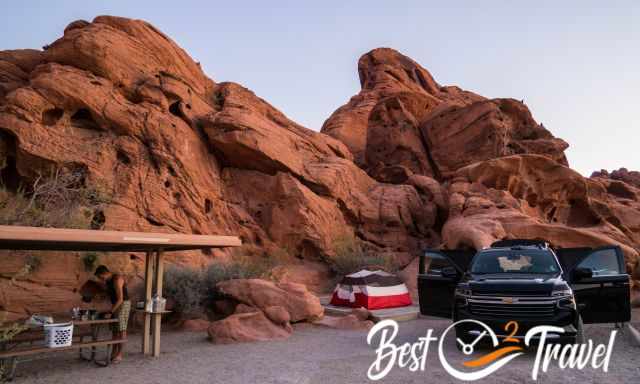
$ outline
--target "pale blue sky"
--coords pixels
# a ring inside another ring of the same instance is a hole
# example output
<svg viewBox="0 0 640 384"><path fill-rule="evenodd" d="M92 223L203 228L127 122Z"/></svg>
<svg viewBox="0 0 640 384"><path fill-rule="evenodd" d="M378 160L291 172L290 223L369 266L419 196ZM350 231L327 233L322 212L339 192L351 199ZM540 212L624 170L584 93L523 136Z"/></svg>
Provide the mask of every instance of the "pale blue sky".
<svg viewBox="0 0 640 384"><path fill-rule="evenodd" d="M489 97L511 97L525 100L537 120L571 145L568 155L571 166L587 176L595 169L626 167L640 171L640 1L531 1L527 3L511 1L317 1L141 1L56 1L12 2L3 5L0 17L0 49L38 48L58 38L67 24L76 19L90 20L97 15L106 14L145 19L164 31L201 63L206 73L216 81L235 81L251 89L299 123L316 130L333 111L359 90L356 67L358 57L371 49L382 46L392 47L420 62L442 84L454 84Z"/></svg>

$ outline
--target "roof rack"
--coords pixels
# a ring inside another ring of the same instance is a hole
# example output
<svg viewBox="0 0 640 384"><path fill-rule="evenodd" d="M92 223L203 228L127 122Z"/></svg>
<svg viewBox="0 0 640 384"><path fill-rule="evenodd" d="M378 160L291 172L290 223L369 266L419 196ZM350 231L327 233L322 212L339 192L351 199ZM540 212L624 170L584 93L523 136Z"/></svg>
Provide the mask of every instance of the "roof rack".
<svg viewBox="0 0 640 384"><path fill-rule="evenodd" d="M533 246L545 249L549 247L548 242L544 240L524 239L506 239L504 240L500 240L493 243L491 245L492 248L507 248L519 246Z"/></svg>

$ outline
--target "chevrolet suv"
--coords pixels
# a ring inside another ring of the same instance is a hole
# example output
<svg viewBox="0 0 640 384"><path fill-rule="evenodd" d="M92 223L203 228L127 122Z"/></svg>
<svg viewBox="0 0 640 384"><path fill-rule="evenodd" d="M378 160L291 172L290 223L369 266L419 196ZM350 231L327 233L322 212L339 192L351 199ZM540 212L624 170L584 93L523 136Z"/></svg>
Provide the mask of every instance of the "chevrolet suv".
<svg viewBox="0 0 640 384"><path fill-rule="evenodd" d="M630 321L630 294L629 277L626 273L622 250L616 246L597 248L565 248L553 250L544 242L525 240L505 240L496 242L489 248L478 251L456 250L427 250L420 259L418 277L420 309L422 314L450 318L455 322L467 319L477 320L489 326L500 339L522 339L527 330L539 325L551 325L564 328L565 333L548 335L562 342L583 343L583 323L621 323ZM465 321L456 326L456 335L462 346L486 334L480 326L472 321Z"/></svg>

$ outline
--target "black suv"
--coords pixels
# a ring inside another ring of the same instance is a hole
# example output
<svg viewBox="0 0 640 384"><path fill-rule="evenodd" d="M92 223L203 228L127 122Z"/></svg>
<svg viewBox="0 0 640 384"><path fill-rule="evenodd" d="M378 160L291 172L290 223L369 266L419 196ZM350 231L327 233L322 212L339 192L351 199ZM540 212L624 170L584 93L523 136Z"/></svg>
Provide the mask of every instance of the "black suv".
<svg viewBox="0 0 640 384"><path fill-rule="evenodd" d="M424 315L452 318L454 322L465 319L477 320L487 325L501 338L513 337L520 338L532 327L540 325L551 325L565 328L565 333L548 336L563 342L583 342L582 323L621 323L630 321L630 286L621 249L617 246L598 248L565 248L553 250L544 242L525 240L504 240L496 242L489 248L478 251L454 250L427 250L420 260L418 278L420 309ZM456 335L462 343L468 343L483 334L480 326L470 321L456 326ZM506 326L509 321L517 322L516 326Z"/></svg>

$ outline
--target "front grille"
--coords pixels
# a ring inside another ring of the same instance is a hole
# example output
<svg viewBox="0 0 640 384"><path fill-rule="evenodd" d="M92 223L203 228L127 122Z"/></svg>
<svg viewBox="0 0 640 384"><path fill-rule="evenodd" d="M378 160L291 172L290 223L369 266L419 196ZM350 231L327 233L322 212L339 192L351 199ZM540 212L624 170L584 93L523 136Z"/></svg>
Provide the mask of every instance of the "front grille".
<svg viewBox="0 0 640 384"><path fill-rule="evenodd" d="M468 299L469 309L472 314L485 317L514 320L545 320L553 318L556 306L555 300L551 300L547 297L540 298L524 297L507 298L499 297L479 297L475 296ZM513 300L513 303L505 303L502 299Z"/></svg>
<svg viewBox="0 0 640 384"><path fill-rule="evenodd" d="M550 294L545 295L541 295L539 291L511 291L507 293L514 297L549 297ZM506 293L503 291L486 291L478 292L474 290L473 294L480 296L496 296L503 295Z"/></svg>

